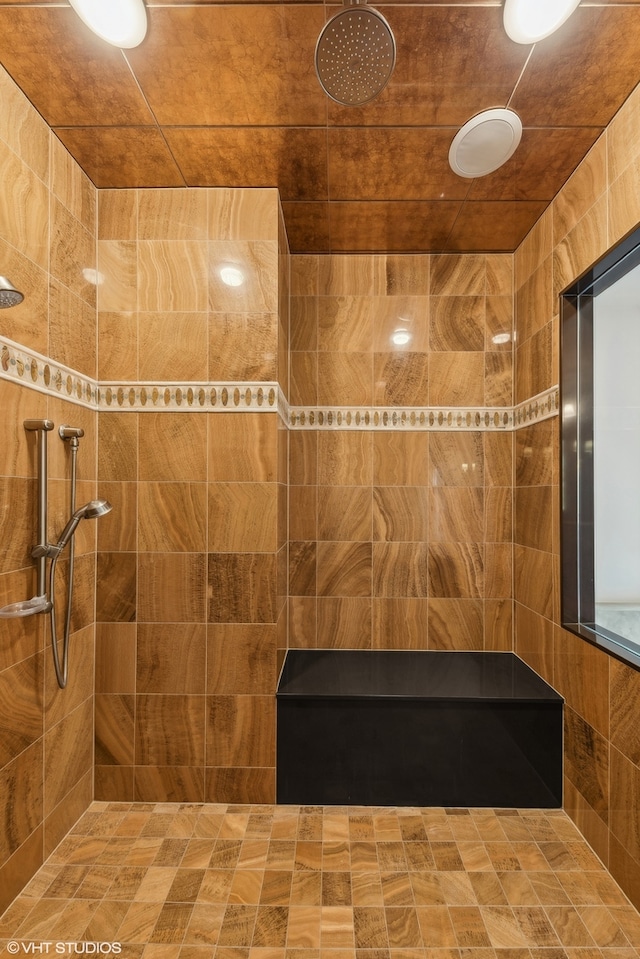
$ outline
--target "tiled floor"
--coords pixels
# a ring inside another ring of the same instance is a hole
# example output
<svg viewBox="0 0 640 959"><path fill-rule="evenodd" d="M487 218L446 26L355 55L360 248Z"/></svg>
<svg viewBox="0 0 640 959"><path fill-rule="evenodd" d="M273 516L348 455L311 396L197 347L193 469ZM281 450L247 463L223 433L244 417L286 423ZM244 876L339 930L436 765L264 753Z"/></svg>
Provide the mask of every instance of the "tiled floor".
<svg viewBox="0 0 640 959"><path fill-rule="evenodd" d="M299 959L617 959L636 959L640 945L640 917L562 811L470 810L257 806L139 805L95 802L0 920L2 955L85 954L162 959Z"/></svg>

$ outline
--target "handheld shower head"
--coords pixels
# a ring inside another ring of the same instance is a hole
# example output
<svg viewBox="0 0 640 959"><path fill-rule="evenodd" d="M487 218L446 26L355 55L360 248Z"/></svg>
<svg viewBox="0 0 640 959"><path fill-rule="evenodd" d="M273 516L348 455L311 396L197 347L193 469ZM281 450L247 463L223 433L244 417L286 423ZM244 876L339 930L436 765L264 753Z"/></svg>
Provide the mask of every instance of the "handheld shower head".
<svg viewBox="0 0 640 959"><path fill-rule="evenodd" d="M63 550L74 534L78 525L82 519L90 519L97 518L109 512L112 508L111 504L105 499L97 499L89 502L75 511L62 532L56 545L56 548L59 552Z"/></svg>

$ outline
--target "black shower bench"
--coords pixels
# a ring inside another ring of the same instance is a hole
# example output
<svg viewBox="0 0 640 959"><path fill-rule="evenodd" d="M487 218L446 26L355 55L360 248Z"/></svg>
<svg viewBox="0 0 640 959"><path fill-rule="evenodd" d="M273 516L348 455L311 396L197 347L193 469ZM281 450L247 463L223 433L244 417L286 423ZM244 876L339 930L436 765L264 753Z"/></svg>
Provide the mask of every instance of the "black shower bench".
<svg viewBox="0 0 640 959"><path fill-rule="evenodd" d="M324 650L288 650L277 689L277 799L279 803L318 804L453 806L553 808L562 805L562 771L563 699L515 654L487 652Z"/></svg>

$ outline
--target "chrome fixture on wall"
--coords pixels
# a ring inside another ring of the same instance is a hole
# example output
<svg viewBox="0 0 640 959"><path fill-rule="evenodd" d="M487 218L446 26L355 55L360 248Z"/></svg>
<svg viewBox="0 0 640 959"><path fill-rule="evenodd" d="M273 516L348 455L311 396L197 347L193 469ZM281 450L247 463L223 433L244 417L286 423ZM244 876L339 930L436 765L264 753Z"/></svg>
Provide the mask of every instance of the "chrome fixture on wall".
<svg viewBox="0 0 640 959"><path fill-rule="evenodd" d="M0 276L0 309L14 307L23 301L24 295L16 289L10 281L5 276Z"/></svg>
<svg viewBox="0 0 640 959"><path fill-rule="evenodd" d="M47 461L47 433L54 428L53 422L47 419L27 419L23 425L27 431L35 432L37 436L38 513L37 532L37 542L31 550L31 556L37 563L37 594L29 600L11 604L0 609L0 617L13 618L49 612L51 624L51 640L55 672L60 688L66 688L68 677L68 661L75 551L74 535L81 520L99 517L109 512L112 506L104 499L93 500L78 509L75 508L76 481L76 460L79 440L84 434L83 429L69 426L61 426L58 431L60 437L69 447L71 454L71 516L55 544L48 542L47 488L48 484ZM62 664L59 657L55 602L55 576L58 559L69 544L69 580L66 603L65 623L63 639ZM48 581L48 594L46 568L47 559L51 560Z"/></svg>

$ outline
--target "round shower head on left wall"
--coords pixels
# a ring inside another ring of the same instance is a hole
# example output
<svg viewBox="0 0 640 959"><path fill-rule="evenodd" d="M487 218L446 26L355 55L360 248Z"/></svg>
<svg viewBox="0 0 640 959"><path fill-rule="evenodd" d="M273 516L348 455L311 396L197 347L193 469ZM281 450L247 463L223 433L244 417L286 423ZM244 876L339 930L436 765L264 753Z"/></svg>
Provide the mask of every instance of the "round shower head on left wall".
<svg viewBox="0 0 640 959"><path fill-rule="evenodd" d="M14 307L23 301L24 295L16 289L10 281L5 276L0 276L0 309Z"/></svg>

